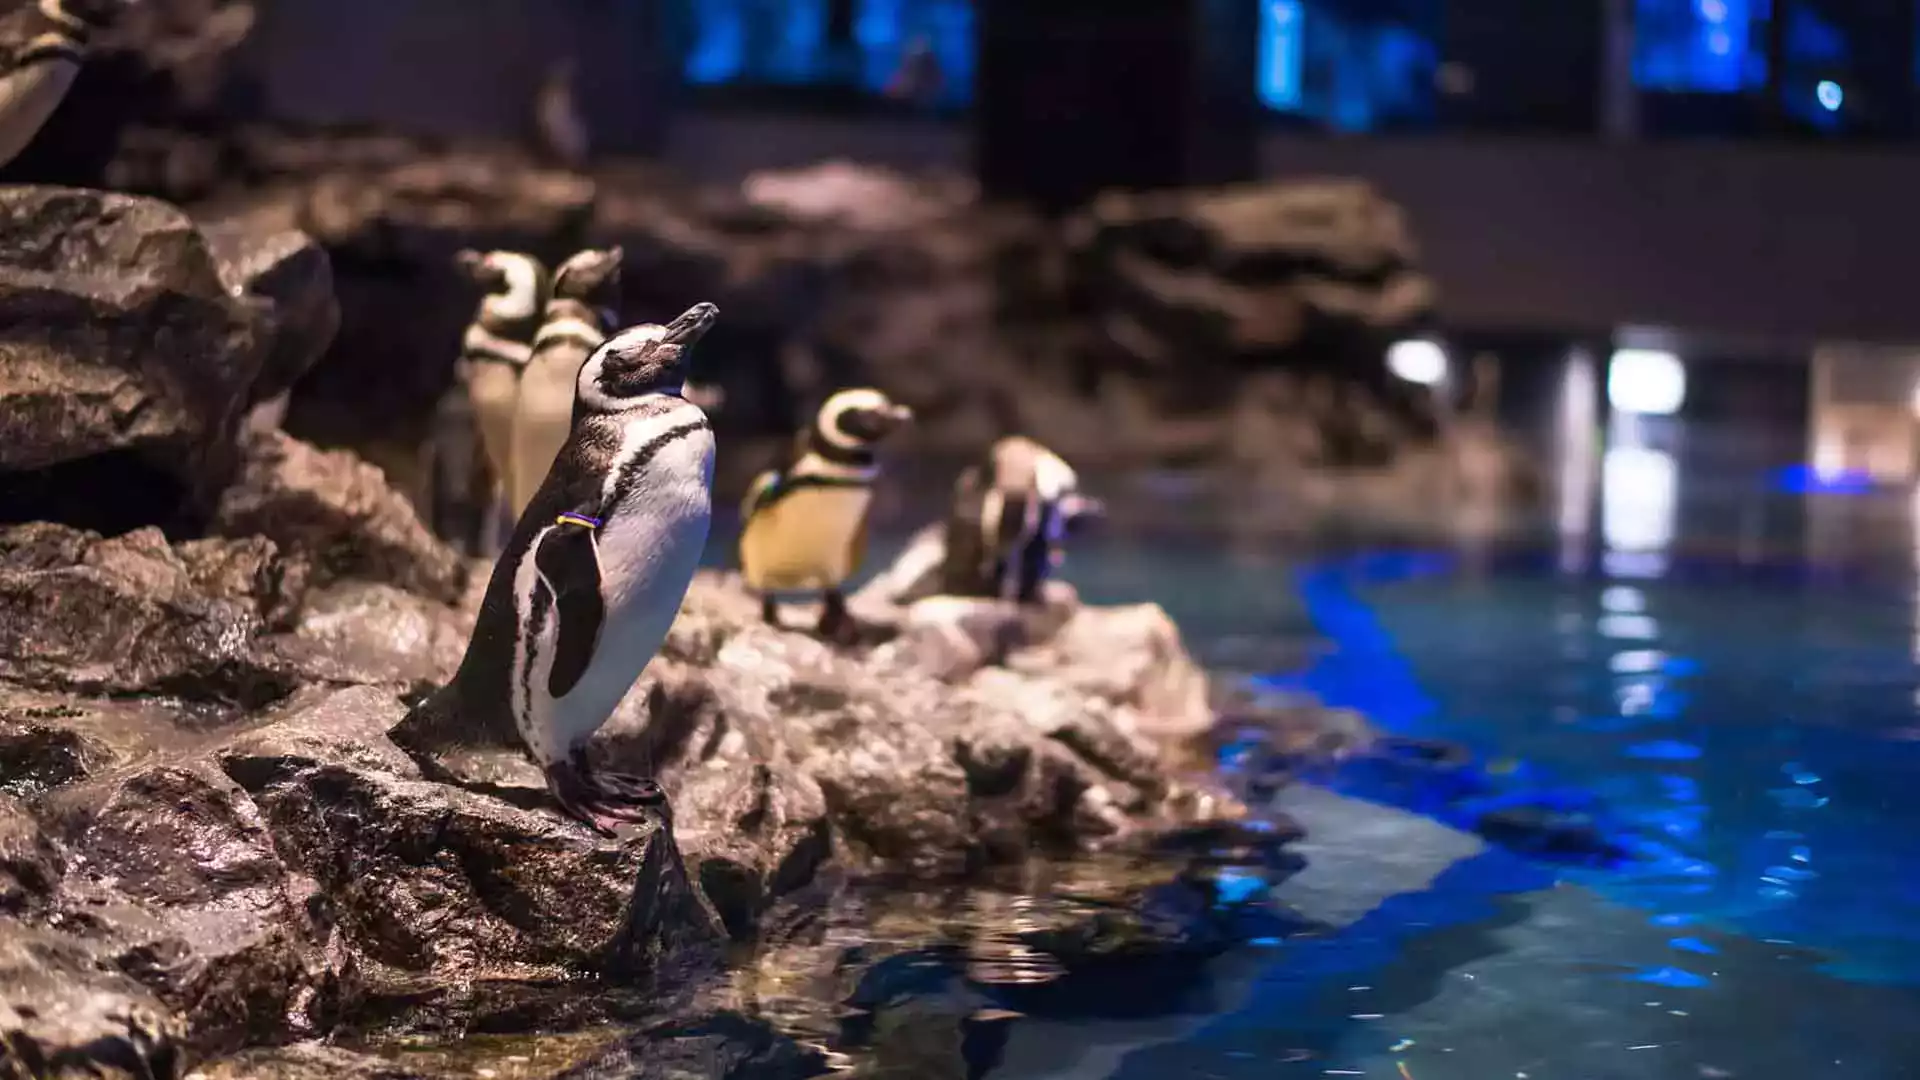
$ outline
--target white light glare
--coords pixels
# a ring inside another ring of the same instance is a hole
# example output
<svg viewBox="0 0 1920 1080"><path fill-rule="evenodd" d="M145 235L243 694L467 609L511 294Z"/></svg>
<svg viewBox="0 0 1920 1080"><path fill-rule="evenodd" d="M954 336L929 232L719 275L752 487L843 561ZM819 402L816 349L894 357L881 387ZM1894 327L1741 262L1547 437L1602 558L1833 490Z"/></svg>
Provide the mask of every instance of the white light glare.
<svg viewBox="0 0 1920 1080"><path fill-rule="evenodd" d="M1414 339L1395 342L1387 351L1386 360L1389 370L1399 378L1422 385L1435 385L1445 380L1448 369L1448 361L1444 348L1430 340Z"/></svg>
<svg viewBox="0 0 1920 1080"><path fill-rule="evenodd" d="M1607 386L1608 399L1613 408L1621 412L1644 415L1670 415L1678 411L1685 399L1686 379L1684 366L1675 354L1662 350L1625 348L1614 351L1610 362Z"/></svg>
<svg viewBox="0 0 1920 1080"><path fill-rule="evenodd" d="M1816 87L1816 96L1819 103L1823 108L1830 112L1838 111L1842 107L1845 97L1844 91L1840 84L1831 80L1821 80Z"/></svg>

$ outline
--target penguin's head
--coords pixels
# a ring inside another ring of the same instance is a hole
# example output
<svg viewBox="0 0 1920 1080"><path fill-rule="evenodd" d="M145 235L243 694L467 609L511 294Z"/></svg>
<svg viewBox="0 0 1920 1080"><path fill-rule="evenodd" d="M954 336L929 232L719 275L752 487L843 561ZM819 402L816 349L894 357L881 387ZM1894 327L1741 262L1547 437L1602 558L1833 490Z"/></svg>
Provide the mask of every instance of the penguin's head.
<svg viewBox="0 0 1920 1080"><path fill-rule="evenodd" d="M710 303L698 303L666 325L641 324L619 331L601 344L580 368L577 386L578 400L590 410L615 411L642 397L657 394L682 395L690 370L691 347L708 331L718 316L718 308Z"/></svg>
<svg viewBox="0 0 1920 1080"><path fill-rule="evenodd" d="M482 289L485 296L483 303L488 311L502 318L523 319L538 316L544 307L549 287L547 269L536 257L519 252L496 250L483 253L472 249L463 249L455 255L455 267Z"/></svg>
<svg viewBox="0 0 1920 1080"><path fill-rule="evenodd" d="M844 389L830 396L817 414L813 435L820 448L845 453L864 453L910 422L913 417L911 408L893 401L879 390L870 388Z"/></svg>
<svg viewBox="0 0 1920 1080"><path fill-rule="evenodd" d="M553 298L577 301L597 309L613 309L618 306L621 283L621 268L624 256L622 247L615 246L605 249L586 249L573 254L561 264L554 274Z"/></svg>

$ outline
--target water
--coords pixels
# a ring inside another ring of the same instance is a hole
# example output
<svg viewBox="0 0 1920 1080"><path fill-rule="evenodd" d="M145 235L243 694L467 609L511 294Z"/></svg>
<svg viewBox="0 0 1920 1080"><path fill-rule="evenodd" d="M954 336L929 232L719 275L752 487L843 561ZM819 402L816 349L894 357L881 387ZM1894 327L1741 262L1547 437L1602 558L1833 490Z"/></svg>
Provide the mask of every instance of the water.
<svg viewBox="0 0 1920 1080"><path fill-rule="evenodd" d="M1920 503L1910 493L1802 493L1803 483L1697 441L1691 454L1627 445L1594 463L1590 484L1562 482L1570 498L1517 530L1417 543L1349 534L1300 558L1211 527L1232 505L1145 500L1163 509L1080 545L1067 574L1091 601L1160 600L1205 662L1365 711L1391 733L1464 743L1484 766L1481 787L1460 799L1351 768L1282 793L1278 807L1308 826L1308 868L1272 896L1312 929L1249 942L1214 961L1185 989L1127 1008L1034 1009L1015 1023L995 1064L965 1075L1028 1080L1363 1076L1397 1080L1784 1080L1920 1076L1920 763ZM1621 856L1576 862L1528 857L1453 827L1499 805L1539 805L1584 816Z"/></svg>

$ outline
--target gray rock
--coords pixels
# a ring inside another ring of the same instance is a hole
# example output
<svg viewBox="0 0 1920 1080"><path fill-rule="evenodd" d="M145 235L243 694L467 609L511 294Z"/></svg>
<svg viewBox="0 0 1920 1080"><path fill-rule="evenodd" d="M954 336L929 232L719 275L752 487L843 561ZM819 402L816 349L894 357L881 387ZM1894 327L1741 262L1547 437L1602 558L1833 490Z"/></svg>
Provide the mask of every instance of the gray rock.
<svg viewBox="0 0 1920 1080"><path fill-rule="evenodd" d="M331 258L310 236L296 229L274 229L242 217L201 225L228 289L260 305L269 315L273 345L247 400L256 405L284 394L325 354L340 326L341 310L334 291Z"/></svg>
<svg viewBox="0 0 1920 1080"><path fill-rule="evenodd" d="M73 939L22 926L0 916L0 1066L8 1077L110 1080L147 1080L178 1075L184 1026L132 980L99 968L89 950Z"/></svg>
<svg viewBox="0 0 1920 1080"><path fill-rule="evenodd" d="M277 431L255 432L246 440L244 472L221 497L213 528L224 536L263 536L312 563L316 585L352 578L396 585L449 603L458 601L465 591L467 567L459 555L434 537L420 521L411 503L391 488L379 470L346 451L323 451Z"/></svg>
<svg viewBox="0 0 1920 1080"><path fill-rule="evenodd" d="M105 192L43 187L0 187L0 396L0 500L12 520L51 519L116 531L144 524L176 524L205 516L237 465L233 441L272 343L265 314L229 292L202 234L184 213L162 202Z"/></svg>
<svg viewBox="0 0 1920 1080"><path fill-rule="evenodd" d="M420 1071L394 1061L315 1042L306 1042L283 1047L248 1051L196 1069L186 1080L257 1080L266 1076L278 1080L435 1080L446 1073Z"/></svg>
<svg viewBox="0 0 1920 1080"><path fill-rule="evenodd" d="M105 693L150 692L254 704L282 696L288 687L251 658L253 636L282 618L299 593L299 572L280 558L273 545L260 540L196 541L174 548L153 528L110 539L56 525L26 525L0 531L0 652L11 678L25 684Z"/></svg>

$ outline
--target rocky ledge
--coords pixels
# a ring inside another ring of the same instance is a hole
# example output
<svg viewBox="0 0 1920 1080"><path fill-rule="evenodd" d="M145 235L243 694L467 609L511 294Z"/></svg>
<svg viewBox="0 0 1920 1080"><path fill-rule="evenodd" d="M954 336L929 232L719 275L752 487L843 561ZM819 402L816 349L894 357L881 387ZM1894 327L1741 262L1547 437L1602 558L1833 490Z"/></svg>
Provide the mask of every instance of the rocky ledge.
<svg viewBox="0 0 1920 1080"><path fill-rule="evenodd" d="M154 529L108 538L58 525L30 524L0 532L0 927L0 1046L30 1074L178 1075L184 1066L255 1046L347 1032L533 1031L649 1016L721 970L723 945L770 941L795 908L828 908L849 882L976 883L1032 872L1035 858L1146 850L1171 842L1239 846L1241 807L1228 796L1181 779L1169 738L1209 726L1206 684L1158 607L1092 608L1061 593L1040 618L938 598L889 612L883 598L864 597L876 643L850 652L760 623L757 605L729 575L700 576L665 649L600 738L600 753L658 770L674 804L671 824L610 841L558 816L511 775L483 789L432 782L386 738L411 689L451 674L476 606L471 591L456 605L382 582L316 575L313 558L259 536L169 543ZM1046 932L1078 942L1091 931L1065 918Z"/></svg>

